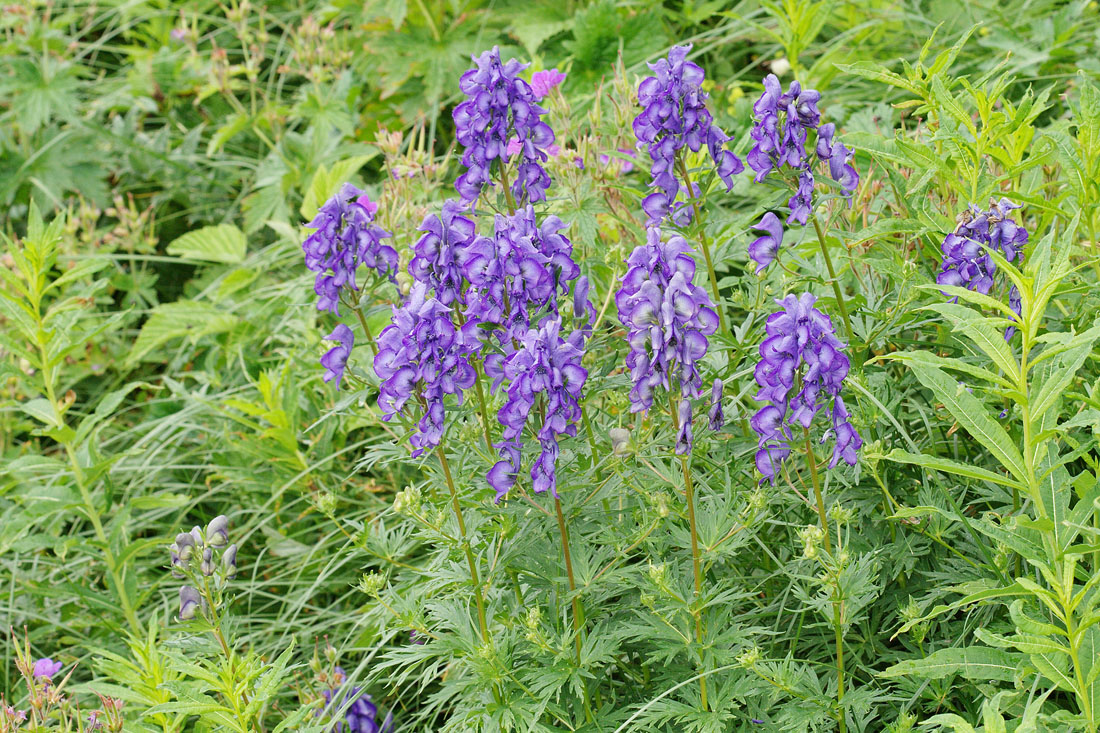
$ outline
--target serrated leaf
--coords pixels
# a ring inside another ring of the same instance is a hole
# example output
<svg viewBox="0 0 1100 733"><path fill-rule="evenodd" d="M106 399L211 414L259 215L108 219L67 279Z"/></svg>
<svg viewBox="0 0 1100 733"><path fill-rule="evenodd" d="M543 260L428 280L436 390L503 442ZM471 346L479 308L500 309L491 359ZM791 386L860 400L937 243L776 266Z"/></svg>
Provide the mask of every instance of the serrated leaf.
<svg viewBox="0 0 1100 733"><path fill-rule="evenodd" d="M375 156L371 155L359 155L339 161L330 167L321 166L316 170L312 179L304 194L303 201L299 210L302 217L308 221L315 217L320 206L337 192L342 185Z"/></svg>
<svg viewBox="0 0 1100 733"><path fill-rule="evenodd" d="M237 227L231 223L205 227L185 234L168 245L167 254L197 260L230 264L237 264L244 260L247 250L247 240L245 234Z"/></svg>

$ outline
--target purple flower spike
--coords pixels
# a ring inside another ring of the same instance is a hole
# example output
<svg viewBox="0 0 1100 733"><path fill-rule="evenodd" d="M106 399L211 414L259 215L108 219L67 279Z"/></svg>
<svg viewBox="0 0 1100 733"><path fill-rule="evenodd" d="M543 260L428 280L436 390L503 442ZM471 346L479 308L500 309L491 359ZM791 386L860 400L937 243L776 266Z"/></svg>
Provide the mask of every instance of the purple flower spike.
<svg viewBox="0 0 1100 733"><path fill-rule="evenodd" d="M706 292L692 283L696 267L687 243L679 234L662 241L660 229L650 228L647 234L647 243L638 246L627 260L628 268L616 297L620 320L628 330L630 349L626 362L631 371L633 385L630 395L632 413L651 409L656 389L678 390L682 401L700 397L702 381L697 365L710 346L706 337L717 331L718 317ZM691 452L691 411L689 402L686 410L680 405L681 417L677 451Z"/></svg>
<svg viewBox="0 0 1100 733"><path fill-rule="evenodd" d="M476 233L474 221L465 215L461 203L449 199L443 206L442 216L432 215L426 216L418 231L425 232L414 246L415 255L409 265L409 274L415 279L424 283L434 291L435 298L444 305L450 305L455 302L464 303L463 285L465 281L460 265L464 250L473 243Z"/></svg>
<svg viewBox="0 0 1100 733"><path fill-rule="evenodd" d="M749 255L752 260L757 263L756 273L761 274L776 257L782 243L784 232L782 224L776 215L771 212L766 212L758 224L752 227L754 231L763 232L762 236L753 241L749 246Z"/></svg>
<svg viewBox="0 0 1100 733"><path fill-rule="evenodd" d="M373 222L377 208L364 193L351 184L346 182L335 196L321 206L317 215L307 226L316 230L302 244L307 268L316 273L315 290L318 297L317 307L339 316L339 295L341 288L346 287L356 290L356 271L361 265L376 271L378 275L393 278L398 266L398 252L381 241L392 236Z"/></svg>
<svg viewBox="0 0 1100 733"><path fill-rule="evenodd" d="M495 160L499 167L508 164L508 142L514 136L518 146L515 176L511 184L512 194L517 201L536 202L544 200L552 180L542 166L555 139L553 131L541 118L547 111L538 105L539 97L531 85L519 78L519 73L528 66L513 59L502 63L498 47L473 58L476 67L464 73L460 80L460 87L466 98L453 112L457 140L465 149L461 163L468 170L456 180L455 187L464 201L472 204L491 181L491 168Z"/></svg>
<svg viewBox="0 0 1100 733"><path fill-rule="evenodd" d="M849 362L827 316L814 307L815 297L807 292L799 296L792 294L776 301L783 309L769 316L765 328L766 337L760 347L760 359L754 372L759 389L755 399L767 403L751 418L750 425L759 438L755 464L765 480L774 481L780 466L791 453L791 443L803 429L809 429L818 415L824 412L829 420L822 441L834 436L834 449L830 467L835 467L841 459L850 465L855 465L862 440L848 420L849 414L840 395L849 369Z"/></svg>
<svg viewBox="0 0 1100 733"><path fill-rule="evenodd" d="M360 686L350 688L340 696L340 688L323 690L323 695L325 702L324 708L315 712L316 717L327 716L334 717L343 709L342 718L335 720L331 729L333 733L392 733L394 727L392 711L388 712L384 719L380 721L378 709L369 694L365 694Z"/></svg>
<svg viewBox="0 0 1100 733"><path fill-rule="evenodd" d="M42 658L35 661L32 674L34 679L44 678L52 681L53 676L60 672L63 666L61 662L55 661L50 658Z"/></svg>
<svg viewBox="0 0 1100 733"><path fill-rule="evenodd" d="M557 68L536 72L532 76L530 86L536 98L540 101L548 95L551 90L563 82L566 77L565 73L559 72Z"/></svg>
<svg viewBox="0 0 1100 733"><path fill-rule="evenodd" d="M320 362L326 370L323 380L327 382L334 380L338 389L340 385L354 342L354 334L346 324L340 324L324 339L340 342L322 356Z"/></svg>
<svg viewBox="0 0 1100 733"><path fill-rule="evenodd" d="M723 392L723 382L716 378L713 383L711 393L711 405L708 414L710 429L716 432L720 431L724 427L725 421L722 404Z"/></svg>
<svg viewBox="0 0 1100 733"><path fill-rule="evenodd" d="M415 396L422 400L424 408L417 432L409 441L414 446L413 458L439 445L445 425L444 395L457 395L461 403L463 390L473 385L476 374L467 357L469 350L451 320L451 310L434 298L427 297L427 287L418 281L413 287L404 306L394 309L393 323L384 329L378 338L378 352L374 360L375 371L381 380L379 406L383 413L383 420L390 420L397 413L403 414L407 402Z"/></svg>
<svg viewBox="0 0 1100 733"><path fill-rule="evenodd" d="M664 198L651 200L646 210L650 217L649 226L658 226L668 212L683 184L676 176L677 155L685 148L698 153L705 145L719 177L725 184L728 190L732 188L732 177L743 170L743 163L724 146L732 139L715 125L706 105L708 94L700 88L706 74L699 66L686 60L691 44L671 48L667 58L648 64L655 75L644 79L638 87L638 102L644 108L632 123L637 140L646 144L651 160L651 185L659 189Z"/></svg>
<svg viewBox="0 0 1100 733"><path fill-rule="evenodd" d="M488 482L497 492L497 501L503 499L513 485L520 469L521 455L521 437L528 418L541 394L543 421L537 433L541 451L530 472L535 493L549 490L557 497L556 464L560 451L557 440L560 435L576 436L576 422L582 417L579 402L588 373L581 365L583 352L569 340L563 340L560 334L561 322L559 318L548 318L536 329L527 331L516 350L504 361L503 372L510 385L507 392L508 400L498 413L499 422L504 426L501 443L496 444L503 458L489 471Z"/></svg>
<svg viewBox="0 0 1100 733"><path fill-rule="evenodd" d="M829 176L840 184L846 196L851 196L859 182L859 174L851 164L852 152L842 144L834 140L835 127L831 122L819 126L821 115L818 106L821 94L811 89L803 89L799 82L793 80L784 94L777 77L772 73L764 79L764 92L754 105L754 126L750 134L756 143L747 157L748 166L756 172L755 180L762 183L773 171L787 168L798 175L798 189L789 201L790 215L788 221L805 225L813 207L814 167L827 161ZM816 131L816 141L812 153L808 151L808 135L811 130Z"/></svg>

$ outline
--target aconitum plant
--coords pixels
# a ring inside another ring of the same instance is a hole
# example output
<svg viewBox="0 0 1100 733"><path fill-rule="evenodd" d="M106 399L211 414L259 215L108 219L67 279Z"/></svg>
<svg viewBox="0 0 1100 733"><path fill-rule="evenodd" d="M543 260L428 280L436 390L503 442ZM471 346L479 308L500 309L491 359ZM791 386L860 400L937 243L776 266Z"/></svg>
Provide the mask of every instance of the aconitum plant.
<svg viewBox="0 0 1100 733"><path fill-rule="evenodd" d="M330 729L331 733L391 733L395 729L392 710L383 719L379 720L379 712L370 695L365 693L361 687L355 686L342 692L342 688L327 689L322 692L325 703L324 709L316 712L318 716L326 715L335 719ZM343 678L344 671L337 666L337 673Z"/></svg>
<svg viewBox="0 0 1100 733"><path fill-rule="evenodd" d="M697 365L709 346L708 337L718 328L718 317L706 292L693 283L696 266L688 243L682 236L673 235L663 240L660 229L652 228L647 231L647 241L636 248L627 260L628 268L622 279L622 285L615 297L620 319L628 331L630 350L626 362L631 371L632 385L630 400L632 413L651 409L657 387L671 392L678 401L679 429L676 445L676 453L685 454L691 452L692 420L691 400L700 396L702 381Z"/></svg>
<svg viewBox="0 0 1100 733"><path fill-rule="evenodd" d="M378 338L378 351L374 360L375 371L381 380L378 402L385 421L403 413L409 400L414 398L423 405L423 414L410 441L414 448L413 457L438 446L442 438L445 422L444 396L450 394L462 398L463 390L473 385L476 374L467 357L469 351L463 338L451 319L452 310L429 295L425 283L416 282L402 308L394 308L393 323L384 329Z"/></svg>
<svg viewBox="0 0 1100 733"><path fill-rule="evenodd" d="M649 217L648 226L658 226L671 213L678 194L693 195L686 176L686 164L682 157L684 149L698 153L705 145L715 167L715 171L728 190L732 188L732 177L744 169L741 160L724 146L731 138L716 125L706 105L708 94L701 89L706 74L700 66L686 59L692 47L688 45L672 47L667 58L648 64L654 75L643 79L638 88L638 101L643 109L632 122L636 138L647 147L651 160L651 185L659 189L644 199L643 208Z"/></svg>
<svg viewBox="0 0 1100 733"><path fill-rule="evenodd" d="M544 200L552 180L542 165L548 158L547 148L553 144L555 137L552 130L541 118L547 111L538 104L541 97L519 75L528 65L512 59L502 63L498 47L474 57L475 67L462 75L459 85L466 98L453 112L457 140L465 148L461 164L468 170L456 180L455 187L464 201L473 203L492 182L492 168L495 161L503 180L508 160L508 143L514 137L518 145L515 181L504 184L510 187L507 193L516 202L538 202ZM539 85L548 91L552 85L547 81Z"/></svg>
<svg viewBox="0 0 1100 733"><path fill-rule="evenodd" d="M808 224L814 205L815 167L826 167L830 177L838 183L846 196L851 196L859 182L859 174L851 164L852 151L835 139L835 126L831 123L821 125L820 95L817 91L803 88L799 82L793 80L784 94L777 77L772 73L764 79L764 92L754 105L754 126L750 134L755 143L747 158L748 165L756 172L754 181L763 182L774 173L787 175L786 180L793 192L788 202L789 212L786 223ZM755 228L768 233L767 239L756 239L749 253L761 272L773 261L782 241L782 227L773 213L768 212ZM810 131L817 133L814 146L809 145Z"/></svg>
<svg viewBox="0 0 1100 733"><path fill-rule="evenodd" d="M828 317L814 306L816 299L810 292L799 295L791 294L776 301L782 309L769 316L765 325L766 338L760 345L760 359L755 370L755 379L759 387L756 400L766 403L751 419L751 425L758 437L758 448L755 458L756 465L764 480L774 482L780 467L790 454L800 431L809 439L809 431L818 415L824 415L826 422L821 442L833 438L833 453L829 466L834 467L842 460L854 466L862 440L851 424L841 393L849 370L849 361Z"/></svg>
<svg viewBox="0 0 1100 733"><path fill-rule="evenodd" d="M409 274L432 290L436 299L444 305L449 306L454 303L464 304L464 288L465 278L461 264L464 252L475 240L476 226L472 218L466 215L461 203L449 199L442 207L442 215L430 214L426 216L418 230L424 233L414 245L414 256L408 267Z"/></svg>
<svg viewBox="0 0 1100 733"><path fill-rule="evenodd" d="M559 318L546 318L538 328L527 331L519 342L518 348L503 363L503 376L509 383L506 404L500 409L498 419L504 427L502 441L497 444L503 458L489 471L488 480L497 493L498 502L505 497L516 481L522 458L522 434L531 413L537 403L541 425L536 433L542 451L530 470L534 492L541 493L548 489L557 497L556 461L560 452L558 438L563 435L576 436L576 425L581 416L580 400L588 371L581 366L583 335L577 330L567 341L560 336L561 322Z"/></svg>

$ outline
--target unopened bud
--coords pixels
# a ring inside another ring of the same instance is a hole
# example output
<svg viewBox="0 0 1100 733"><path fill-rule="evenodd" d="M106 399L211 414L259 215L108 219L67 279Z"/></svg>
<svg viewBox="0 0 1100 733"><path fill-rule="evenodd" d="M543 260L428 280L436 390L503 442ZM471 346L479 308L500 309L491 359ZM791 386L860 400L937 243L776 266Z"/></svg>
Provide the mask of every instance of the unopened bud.
<svg viewBox="0 0 1100 733"><path fill-rule="evenodd" d="M179 591L180 608L179 613L180 620L188 620L194 618L198 610L201 603L201 597L197 589L190 586L182 586Z"/></svg>
<svg viewBox="0 0 1100 733"><path fill-rule="evenodd" d="M175 540L175 547L181 562L186 563L195 547L194 539L190 533L179 533Z"/></svg>
<svg viewBox="0 0 1100 733"><path fill-rule="evenodd" d="M202 560L200 564L200 571L205 577L209 577L213 575L215 568L213 557L213 549L209 547L204 548Z"/></svg>
<svg viewBox="0 0 1100 733"><path fill-rule="evenodd" d="M237 574L237 544L232 544L222 553L222 568L225 575L226 579L231 580L235 578Z"/></svg>
<svg viewBox="0 0 1100 733"><path fill-rule="evenodd" d="M229 524L228 518L224 515L219 515L209 522L207 527L206 536L208 544L213 547L223 547L228 544L229 540L228 532Z"/></svg>

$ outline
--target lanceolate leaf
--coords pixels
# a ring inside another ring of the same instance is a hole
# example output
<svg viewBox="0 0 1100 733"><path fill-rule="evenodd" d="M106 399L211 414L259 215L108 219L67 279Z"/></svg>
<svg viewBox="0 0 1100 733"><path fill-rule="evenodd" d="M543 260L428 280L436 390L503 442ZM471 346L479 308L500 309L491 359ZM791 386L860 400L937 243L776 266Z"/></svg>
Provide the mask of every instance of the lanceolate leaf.
<svg viewBox="0 0 1100 733"><path fill-rule="evenodd" d="M956 675L975 681L997 680L1011 682L1020 674L1024 655L984 646L942 649L922 659L908 659L892 666L879 675L885 677L913 676L926 679L941 679L952 675Z"/></svg>

